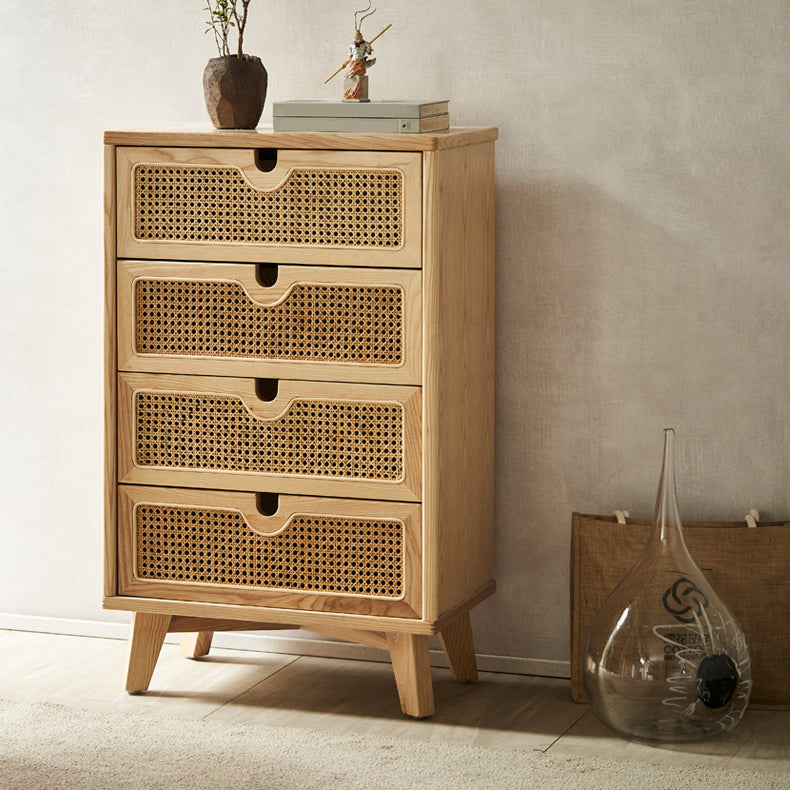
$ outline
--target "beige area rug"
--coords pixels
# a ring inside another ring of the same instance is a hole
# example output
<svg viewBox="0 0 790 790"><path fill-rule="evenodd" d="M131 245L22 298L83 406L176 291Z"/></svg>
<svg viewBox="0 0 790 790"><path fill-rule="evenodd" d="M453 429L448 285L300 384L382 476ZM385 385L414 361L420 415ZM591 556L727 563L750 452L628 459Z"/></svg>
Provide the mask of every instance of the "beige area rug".
<svg viewBox="0 0 790 790"><path fill-rule="evenodd" d="M50 704L25 704L0 701L0 787L4 790L104 790L128 788L218 790L355 790L359 788L383 790L505 790L526 788L576 790L610 788L680 790L719 788L787 789L790 785L789 776L722 768L655 765L593 758L567 758L537 751L508 751L449 743L437 743L350 734L331 734L291 728L234 725L216 721L168 720L139 715L98 713Z"/></svg>

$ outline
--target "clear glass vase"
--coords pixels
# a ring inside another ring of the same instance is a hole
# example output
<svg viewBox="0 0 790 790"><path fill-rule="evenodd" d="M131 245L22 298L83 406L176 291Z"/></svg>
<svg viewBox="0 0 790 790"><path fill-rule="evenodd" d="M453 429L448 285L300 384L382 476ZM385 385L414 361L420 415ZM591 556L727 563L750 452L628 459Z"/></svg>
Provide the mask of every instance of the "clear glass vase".
<svg viewBox="0 0 790 790"><path fill-rule="evenodd" d="M593 712L605 723L624 737L655 741L694 741L732 728L740 721L748 703L752 683L749 652L742 630L695 563L686 548L677 505L674 469L674 429L665 429L664 454L653 525L642 557L606 600L590 628L583 657L583 681Z"/></svg>

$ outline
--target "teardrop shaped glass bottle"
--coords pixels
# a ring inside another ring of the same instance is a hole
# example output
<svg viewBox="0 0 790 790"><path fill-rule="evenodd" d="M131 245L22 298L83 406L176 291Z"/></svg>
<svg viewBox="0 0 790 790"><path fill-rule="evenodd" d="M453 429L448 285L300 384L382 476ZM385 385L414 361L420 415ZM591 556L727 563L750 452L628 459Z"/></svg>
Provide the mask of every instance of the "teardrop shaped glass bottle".
<svg viewBox="0 0 790 790"><path fill-rule="evenodd" d="M748 704L752 684L749 651L740 626L695 563L687 549L677 505L674 468L674 429L665 429L663 462L653 523L643 555L607 599L590 627L583 658L583 683L593 711L598 718L625 737L657 741L694 741L732 728L739 722Z"/></svg>

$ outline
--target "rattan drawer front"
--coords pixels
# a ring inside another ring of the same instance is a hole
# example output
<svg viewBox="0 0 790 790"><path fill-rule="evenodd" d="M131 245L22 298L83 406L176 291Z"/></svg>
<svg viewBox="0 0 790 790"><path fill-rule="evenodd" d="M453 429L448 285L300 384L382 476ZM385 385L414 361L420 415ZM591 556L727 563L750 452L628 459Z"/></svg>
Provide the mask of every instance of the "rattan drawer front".
<svg viewBox="0 0 790 790"><path fill-rule="evenodd" d="M421 317L420 271L298 266L260 267L249 264L226 264L118 261L118 357L121 370L415 384L420 382ZM265 277L277 280L271 285L260 285Z"/></svg>
<svg viewBox="0 0 790 790"><path fill-rule="evenodd" d="M128 373L119 375L119 480L123 482L360 497L419 501L420 497L420 389L415 387L280 380L273 400L260 400L256 379L185 376Z"/></svg>
<svg viewBox="0 0 790 790"><path fill-rule="evenodd" d="M420 509L418 504L280 495L275 515L265 516L258 511L255 493L119 486L119 592L123 595L396 616L417 617L421 610Z"/></svg>
<svg viewBox="0 0 790 790"><path fill-rule="evenodd" d="M144 148L117 148L118 206L118 256L125 257L197 260L294 262L354 266L419 267L421 262L421 155L417 153L277 150L275 167L267 173L258 167L254 149Z"/></svg>

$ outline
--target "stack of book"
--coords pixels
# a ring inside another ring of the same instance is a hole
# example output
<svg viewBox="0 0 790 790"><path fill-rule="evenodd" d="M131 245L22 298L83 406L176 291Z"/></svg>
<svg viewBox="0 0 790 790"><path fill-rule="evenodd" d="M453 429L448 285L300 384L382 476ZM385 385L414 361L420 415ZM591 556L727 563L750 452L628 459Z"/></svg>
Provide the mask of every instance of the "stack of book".
<svg viewBox="0 0 790 790"><path fill-rule="evenodd" d="M273 131L300 132L336 132L406 134L441 131L449 128L449 101L389 101L347 102L336 100L277 101L273 105Z"/></svg>

